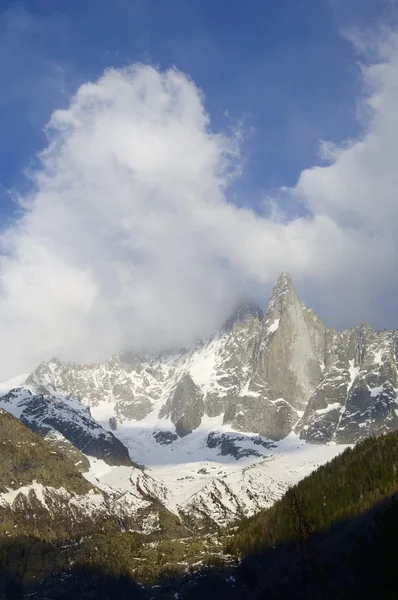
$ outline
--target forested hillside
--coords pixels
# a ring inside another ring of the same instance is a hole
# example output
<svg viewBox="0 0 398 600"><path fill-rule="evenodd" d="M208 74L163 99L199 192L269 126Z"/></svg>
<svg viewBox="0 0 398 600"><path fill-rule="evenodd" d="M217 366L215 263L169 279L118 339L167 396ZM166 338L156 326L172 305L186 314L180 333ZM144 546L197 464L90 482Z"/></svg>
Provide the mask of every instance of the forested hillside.
<svg viewBox="0 0 398 600"><path fill-rule="evenodd" d="M20 421L4 410L0 408L0 447L1 451L0 470L0 494L14 488L16 490L22 486L31 484L33 480L44 486L50 485L57 488L62 486L70 492L81 494L89 492L92 487L76 468L70 459L52 447L45 441L25 427Z"/></svg>
<svg viewBox="0 0 398 600"><path fill-rule="evenodd" d="M271 547L280 542L288 542L296 538L298 529L302 528L302 533L308 534L328 530L334 523L357 516L371 508L374 504L395 492L398 487L398 433L394 432L383 436L365 439L314 472L288 491L273 507L241 522L237 531L228 547L230 551L243 555L265 547Z"/></svg>
<svg viewBox="0 0 398 600"><path fill-rule="evenodd" d="M236 586L256 597L274 599L287 598L330 599L398 598L398 583L395 575L398 546L398 501L395 494L398 489L398 431L384 436L364 440L316 471L293 487L271 508L249 519L243 520L232 533L225 550L243 558L237 572Z"/></svg>
<svg viewBox="0 0 398 600"><path fill-rule="evenodd" d="M98 599L102 600L144 598L191 600L198 598L230 598L236 600L267 599L336 600L398 597L398 588L395 574L398 549L398 503L394 495L398 487L398 432L362 441L291 488L273 507L249 519L245 519L232 529L210 534L206 532L185 532L174 523L147 536L116 527L114 521L110 529L106 518L85 534L67 533L67 523L63 523L63 533L57 536L53 521L49 530L44 529L42 514L41 528L25 533L22 516L23 504L18 519L15 511L18 507L0 509L2 524L0 531L0 599ZM27 430L12 417L3 413L0 422L4 451L0 471L3 497L7 497L12 486L17 487L32 480L50 485L84 481L68 460L50 450L50 462L42 466L49 450L45 442ZM62 480L52 479L55 472Z"/></svg>

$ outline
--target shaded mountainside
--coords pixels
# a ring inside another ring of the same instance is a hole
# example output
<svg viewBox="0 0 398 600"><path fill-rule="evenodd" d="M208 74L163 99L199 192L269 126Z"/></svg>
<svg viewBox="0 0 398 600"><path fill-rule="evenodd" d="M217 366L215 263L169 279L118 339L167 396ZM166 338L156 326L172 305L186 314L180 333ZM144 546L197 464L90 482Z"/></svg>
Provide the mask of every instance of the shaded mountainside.
<svg viewBox="0 0 398 600"><path fill-rule="evenodd" d="M22 423L0 408L0 440L1 450L0 473L0 534L12 537L23 534L38 535L51 538L67 535L71 532L81 532L95 527L92 512L96 502L103 500L101 496L81 474L72 462L61 453L55 450L38 436L27 429Z"/></svg>
<svg viewBox="0 0 398 600"><path fill-rule="evenodd" d="M92 489L92 485L86 480L76 468L74 464L61 453L54 450L42 439L27 429L20 421L4 410L0 408L0 445L1 449L0 472L0 493L4 493L12 489L16 489L31 484L34 480L40 485L58 488L63 487L70 493L82 494L87 493Z"/></svg>
<svg viewBox="0 0 398 600"><path fill-rule="evenodd" d="M1 451L0 472L0 535L12 538L28 535L44 540L65 539L78 535L88 535L98 531L116 532L122 530L148 531L155 530L164 533L171 529L176 535L187 532L178 517L170 513L152 493L150 479L140 470L133 467L113 467L117 474L121 468L126 483L122 492L105 485L95 485L87 480L68 456L28 429L20 421L0 407L0 445Z"/></svg>
<svg viewBox="0 0 398 600"><path fill-rule="evenodd" d="M398 432L364 440L320 468L288 490L284 496L269 509L241 522L227 543L226 550L244 558L236 573L236 585L244 587L257 597L298 599L303 598L320 599L398 598L398 582L395 576L395 559L398 546Z"/></svg>
<svg viewBox="0 0 398 600"><path fill-rule="evenodd" d="M394 494L397 490L398 432L375 438L369 438L324 466L292 488L270 509L250 519L242 521L238 529L229 532L224 557L214 551L220 543L214 538L211 549L203 539L167 539L163 534L149 538L126 532L102 532L83 538L51 543L24 537L0 540L0 598L69 599L74 598L108 600L140 598L145 599L186 600L230 598L234 600L262 599L275 600L340 600L395 599L398 595L398 581L396 577L396 554L398 550L398 500ZM234 565L230 555L231 550L244 557L240 564ZM192 566L188 568L187 557Z"/></svg>
<svg viewBox="0 0 398 600"><path fill-rule="evenodd" d="M341 332L326 328L320 318L299 299L290 276L282 273L274 287L265 313L253 305L241 306L216 336L193 349L172 355L144 357L128 353L110 358L107 362L88 365L61 362L55 359L39 366L28 378L27 385L39 392L71 394L91 408L94 416L115 432L131 423L154 428L157 419L157 440L167 439L173 444L173 436L183 437L198 428L206 417L220 417L220 422L238 431L256 433L273 441L283 439L293 430L308 442L323 443L331 441L348 444L368 436L398 429L397 380L397 360L398 334L394 331L375 331L366 324Z"/></svg>
<svg viewBox="0 0 398 600"><path fill-rule="evenodd" d="M241 522L230 549L243 555L265 546L272 546L279 542L288 542L295 536L297 511L299 508L309 532L328 530L334 523L355 517L371 508L374 504L395 493L398 489L398 432L393 432L386 435L368 438L358 443L353 449L349 448L328 463L322 466L288 490L286 494L269 509Z"/></svg>
<svg viewBox="0 0 398 600"><path fill-rule="evenodd" d="M110 465L122 465L129 466L133 464L129 456L127 448L110 432L103 429L92 417L89 409L77 400L69 396L61 398L50 394L32 394L29 390L22 388L16 388L3 395L0 395L0 406L17 417L28 427L36 433L51 440L54 445L62 446L66 452L67 440L77 449L89 455L103 460ZM80 459L85 462L81 455Z"/></svg>

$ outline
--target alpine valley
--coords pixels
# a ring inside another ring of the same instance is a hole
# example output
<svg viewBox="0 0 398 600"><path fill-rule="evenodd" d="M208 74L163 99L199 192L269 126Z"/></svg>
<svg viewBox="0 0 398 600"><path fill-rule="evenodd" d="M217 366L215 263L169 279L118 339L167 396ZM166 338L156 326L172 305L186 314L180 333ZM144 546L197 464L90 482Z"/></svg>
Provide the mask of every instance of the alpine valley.
<svg viewBox="0 0 398 600"><path fill-rule="evenodd" d="M40 365L32 372L0 385L0 443L4 449L0 471L0 534L10 540L32 535L46 541L92 536L101 531L118 535L128 532L143 536L159 535L162 539L182 539L202 534L200 554L219 552L214 534L273 505L293 485L358 441L398 430L397 373L398 331L376 331L365 323L341 332L326 328L320 318L299 299L290 276L282 273L273 288L266 311L252 305L241 305L216 335L192 348L169 354L145 356L124 352L102 363L88 364L65 363L55 358Z"/></svg>

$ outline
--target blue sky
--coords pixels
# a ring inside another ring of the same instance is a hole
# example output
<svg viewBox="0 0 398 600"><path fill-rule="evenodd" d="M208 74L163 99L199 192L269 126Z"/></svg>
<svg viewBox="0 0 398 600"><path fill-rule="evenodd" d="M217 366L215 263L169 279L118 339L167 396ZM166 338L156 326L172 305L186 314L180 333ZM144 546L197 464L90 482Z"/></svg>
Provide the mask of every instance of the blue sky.
<svg viewBox="0 0 398 600"><path fill-rule="evenodd" d="M290 272L303 299L331 326L341 329L365 321L378 328L397 328L398 178L398 0L83 0L33 0L0 2L0 328L3 352L0 356L0 378L28 371L51 356L80 361L98 360L127 348L152 351L187 346L214 333L241 300L254 295L264 308L272 283L281 271Z"/></svg>
<svg viewBox="0 0 398 600"><path fill-rule="evenodd" d="M149 62L163 69L173 65L187 73L206 95L205 105L211 116L213 129L223 130L243 118L248 136L244 146L245 166L243 176L235 186L236 202L258 208L263 193L281 185L293 185L302 169L317 162L319 139L339 140L356 134L358 128L355 113L358 90L358 69L352 45L340 34L348 27L368 26L385 15L389 4L374 0L279 0L275 2L230 0L86 0L32 0L19 2L0 0L0 47L3 58L0 67L2 86L0 121L2 140L0 151L0 183L6 188L23 186L22 172L45 142L42 129L54 109L67 105L69 98L82 82L96 79L107 66L121 66L138 61ZM9 216L12 204L4 192L0 197L2 218Z"/></svg>

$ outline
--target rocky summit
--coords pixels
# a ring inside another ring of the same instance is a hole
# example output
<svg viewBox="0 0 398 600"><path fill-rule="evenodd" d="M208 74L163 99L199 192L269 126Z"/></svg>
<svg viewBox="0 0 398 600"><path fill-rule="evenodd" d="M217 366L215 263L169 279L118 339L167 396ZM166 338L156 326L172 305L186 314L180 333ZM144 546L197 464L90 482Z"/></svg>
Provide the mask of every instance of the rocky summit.
<svg viewBox="0 0 398 600"><path fill-rule="evenodd" d="M320 444L330 442L349 444L367 436L398 428L397 381L397 363L398 333L394 331L376 331L365 323L341 332L327 328L319 317L301 301L289 274L281 274L272 291L266 311L252 305L241 305L218 334L191 350L174 354L147 357L126 353L114 356L104 363L86 365L63 363L56 359L42 364L29 376L26 385L43 394L68 394L81 400L100 420L105 421L117 436L118 427L131 423L153 428L158 443L172 444L176 438L187 436L200 427L204 419L220 418L223 424L237 431L257 434L276 442L295 432L306 441Z"/></svg>

